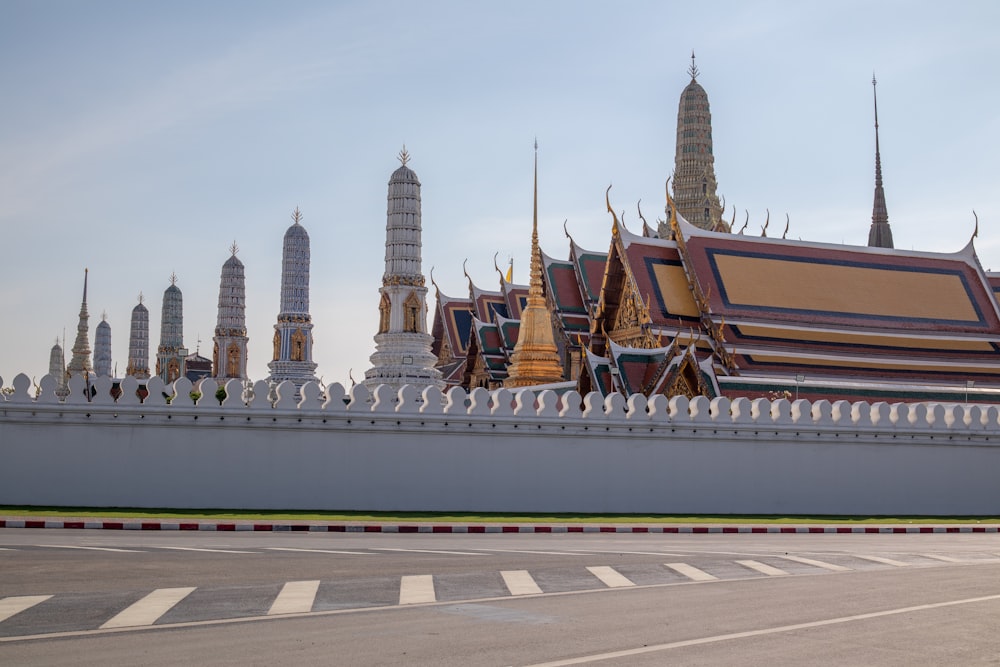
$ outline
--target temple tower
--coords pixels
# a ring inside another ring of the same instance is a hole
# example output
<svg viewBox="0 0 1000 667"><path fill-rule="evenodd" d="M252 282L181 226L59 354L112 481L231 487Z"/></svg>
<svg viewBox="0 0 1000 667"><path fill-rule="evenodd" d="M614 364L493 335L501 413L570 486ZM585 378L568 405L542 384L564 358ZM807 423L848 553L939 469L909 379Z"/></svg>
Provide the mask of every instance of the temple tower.
<svg viewBox="0 0 1000 667"><path fill-rule="evenodd" d="M67 374L63 348L59 343L58 337L50 352L50 358L48 374L56 380L57 384L56 394L61 397L66 396L68 392L66 384Z"/></svg>
<svg viewBox="0 0 1000 667"><path fill-rule="evenodd" d="M142 380L150 378L149 359L149 313L143 302L143 297L141 293L138 298L139 302L132 310L128 359L126 375Z"/></svg>
<svg viewBox="0 0 1000 667"><path fill-rule="evenodd" d="M537 140L535 146L533 218L531 249L529 292L525 309L522 311L517 343L512 354L507 378L504 382L505 387L522 387L559 382L563 380L560 358L553 331L551 317L542 288L542 261L538 238Z"/></svg>
<svg viewBox="0 0 1000 667"><path fill-rule="evenodd" d="M93 373L91 362L91 351L89 343L89 315L87 305L87 287L89 270L85 268L85 277L82 302L79 317L77 336L72 349L72 358L66 370L69 375Z"/></svg>
<svg viewBox="0 0 1000 667"><path fill-rule="evenodd" d="M183 302L181 290L176 286L177 278L176 274L171 274L171 285L164 291L161 315L161 325L160 340L157 351L156 374L166 383L171 383L185 374L185 358L188 352L183 343Z"/></svg>
<svg viewBox="0 0 1000 667"><path fill-rule="evenodd" d="M427 333L426 322L427 309L425 279L421 272L421 212L420 183L415 172L408 167L409 155L404 147L398 158L402 164L391 176L388 185L385 266L380 296L380 324L375 338L376 352L370 357L373 367L366 371L364 384L370 391L383 383L396 389L408 383L421 390L426 386L445 387L440 371L434 367L437 360L431 351L433 337Z"/></svg>
<svg viewBox="0 0 1000 667"><path fill-rule="evenodd" d="M239 249L235 242L230 246L231 256L224 264L221 271L217 318L214 338L213 367L213 375L216 380L237 379L247 379L247 347L248 341L245 312L246 308L245 293L245 267L236 255Z"/></svg>
<svg viewBox="0 0 1000 667"><path fill-rule="evenodd" d="M268 381L276 383L287 380L293 382L297 388L309 381L316 381L315 371L318 365L312 361L313 347L312 325L309 304L310 241L308 233L301 224L302 215L297 206L292 215L293 225L286 230L283 240L281 291L281 301L273 341L273 359L268 365L270 372Z"/></svg>
<svg viewBox="0 0 1000 667"><path fill-rule="evenodd" d="M872 220L868 240L868 246L874 247L893 248L893 239L888 217L882 178L880 157L877 110L877 101L876 80L874 75L872 80L873 88L874 109L875 119L875 187Z"/></svg>
<svg viewBox="0 0 1000 667"><path fill-rule="evenodd" d="M681 94L677 120L677 133L673 185L674 199L679 213L690 223L703 229L718 231L729 231L729 226L722 218L722 209L717 193L717 182L715 177L711 116L707 94L696 78L700 73L694 62L695 58L692 51L692 64L688 71L691 81ZM669 235L669 230L664 230L663 236Z"/></svg>
<svg viewBox="0 0 1000 667"><path fill-rule="evenodd" d="M107 317L106 313L102 313L102 321L97 325L95 333L94 362L94 370L96 375L102 377L112 377L112 371L111 328L107 321Z"/></svg>

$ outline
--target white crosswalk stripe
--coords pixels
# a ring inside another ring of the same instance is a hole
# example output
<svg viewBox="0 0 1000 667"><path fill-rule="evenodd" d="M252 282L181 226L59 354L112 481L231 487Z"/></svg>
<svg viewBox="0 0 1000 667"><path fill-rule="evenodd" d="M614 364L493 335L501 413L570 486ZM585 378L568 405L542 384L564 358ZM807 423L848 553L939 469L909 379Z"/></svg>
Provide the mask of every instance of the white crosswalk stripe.
<svg viewBox="0 0 1000 667"><path fill-rule="evenodd" d="M134 603L100 626L103 629L127 627L146 626L154 624L159 618L196 589L195 587L185 587L183 588L167 588L155 590L143 598Z"/></svg>
<svg viewBox="0 0 1000 667"><path fill-rule="evenodd" d="M702 570L685 563L666 563L665 566L694 581L706 581L717 580L717 577Z"/></svg>
<svg viewBox="0 0 1000 667"><path fill-rule="evenodd" d="M779 576L788 575L789 573L779 568L754 560L737 560L735 562L743 566L769 576Z"/></svg>
<svg viewBox="0 0 1000 667"><path fill-rule="evenodd" d="M630 587L636 584L613 568L608 566L590 566L586 569L609 587Z"/></svg>
<svg viewBox="0 0 1000 667"><path fill-rule="evenodd" d="M436 602L436 596L432 575L408 575L402 576L400 584L399 601L400 605Z"/></svg>
<svg viewBox="0 0 1000 667"><path fill-rule="evenodd" d="M792 561L817 567L831 571L850 571L851 568L818 560L797 556L787 555L777 556L781 558Z"/></svg>
<svg viewBox="0 0 1000 667"><path fill-rule="evenodd" d="M0 622L1 622L19 613L51 598L53 595L40 595L36 596L19 596L0 598Z"/></svg>
<svg viewBox="0 0 1000 667"><path fill-rule="evenodd" d="M906 567L910 565L910 563L908 563L885 557L869 555L854 554L854 557L857 558L870 561L884 564L896 567Z"/></svg>
<svg viewBox="0 0 1000 667"><path fill-rule="evenodd" d="M320 580L311 580L307 581L300 581L286 582L268 611L268 615L296 613L306 613L311 611L320 584Z"/></svg>
<svg viewBox="0 0 1000 667"><path fill-rule="evenodd" d="M511 571L501 571L501 575L508 589L512 595L522 595L541 594L542 591L528 571L524 570L515 570Z"/></svg>

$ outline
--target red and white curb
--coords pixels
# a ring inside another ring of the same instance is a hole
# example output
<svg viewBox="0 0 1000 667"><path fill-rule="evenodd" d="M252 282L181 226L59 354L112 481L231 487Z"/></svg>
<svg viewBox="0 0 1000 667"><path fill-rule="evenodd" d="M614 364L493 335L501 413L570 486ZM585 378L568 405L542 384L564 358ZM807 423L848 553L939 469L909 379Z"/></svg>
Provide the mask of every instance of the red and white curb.
<svg viewBox="0 0 1000 667"><path fill-rule="evenodd" d="M0 519L0 528L130 530L157 531L229 531L252 532L412 533L427 534L494 534L507 533L530 534L565 533L672 534L934 534L957 533L1000 533L1000 525L924 525L912 526L884 525L818 526L812 525L794 526L773 525L766 526L674 525L618 526L581 525L500 525L496 524L476 525L450 524L439 525L387 524L306 524L128 521L81 521Z"/></svg>

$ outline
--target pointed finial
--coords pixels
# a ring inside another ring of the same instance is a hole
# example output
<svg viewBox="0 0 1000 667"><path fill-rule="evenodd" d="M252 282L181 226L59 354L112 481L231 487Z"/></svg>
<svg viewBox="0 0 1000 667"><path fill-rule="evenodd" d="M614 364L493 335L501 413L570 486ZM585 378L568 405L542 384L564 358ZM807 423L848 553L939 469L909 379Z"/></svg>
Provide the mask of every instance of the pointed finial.
<svg viewBox="0 0 1000 667"><path fill-rule="evenodd" d="M144 300L144 296L143 292L140 291L139 295L138 293L138 303L141 304L142 304Z"/></svg>
<svg viewBox="0 0 1000 667"><path fill-rule="evenodd" d="M102 310L102 315L101 315L103 323L107 321L107 312L106 310Z"/></svg>
<svg viewBox="0 0 1000 667"><path fill-rule="evenodd" d="M235 240L234 240L232 244L229 248L232 254L232 256L234 256L238 253L239 249L239 248Z"/></svg>
<svg viewBox="0 0 1000 667"><path fill-rule="evenodd" d="M761 237L765 237L767 236L766 232L769 225L769 209L766 209L767 213L765 224L762 228L762 232Z"/></svg>
<svg viewBox="0 0 1000 667"><path fill-rule="evenodd" d="M782 235L782 239L786 239L790 224L790 219L789 214L786 213L786 226Z"/></svg>
<svg viewBox="0 0 1000 667"><path fill-rule="evenodd" d="M303 217L298 206L297 205L291 217L295 225L299 225Z"/></svg>
<svg viewBox="0 0 1000 667"><path fill-rule="evenodd" d="M177 276L175 272L172 272L170 279L171 285L176 285L177 280Z"/></svg>
<svg viewBox="0 0 1000 667"><path fill-rule="evenodd" d="M975 211L976 210L972 210L973 214L975 218L975 226L974 231L970 240L974 239L978 237L978 216Z"/></svg>
<svg viewBox="0 0 1000 667"><path fill-rule="evenodd" d="M738 233L738 234L742 235L747 227L749 222L749 214L748 209L745 209L746 217L745 221L743 225L740 229Z"/></svg>
<svg viewBox="0 0 1000 667"><path fill-rule="evenodd" d="M410 160L410 156L408 152L404 142L402 149L398 155L397 159L400 161L403 166L406 166L409 160Z"/></svg>
<svg viewBox="0 0 1000 667"><path fill-rule="evenodd" d="M85 278L83 292L83 302L86 303L87 297L87 290L89 270L88 268L85 268Z"/></svg>
<svg viewBox="0 0 1000 667"><path fill-rule="evenodd" d="M695 63L695 53L692 49L691 58L691 65L688 72L692 79L695 80L700 73Z"/></svg>

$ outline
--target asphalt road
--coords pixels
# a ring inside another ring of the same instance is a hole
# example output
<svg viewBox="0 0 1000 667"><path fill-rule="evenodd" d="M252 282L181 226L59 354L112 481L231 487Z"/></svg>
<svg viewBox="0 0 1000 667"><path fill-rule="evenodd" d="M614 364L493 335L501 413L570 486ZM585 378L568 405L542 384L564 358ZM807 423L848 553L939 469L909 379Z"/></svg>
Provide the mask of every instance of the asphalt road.
<svg viewBox="0 0 1000 667"><path fill-rule="evenodd" d="M616 535L385 535L305 533L166 533L0 529L0 664L174 665L182 662L225 665L575 665L864 664L868 665L995 664L1000 653L1000 535Z"/></svg>

